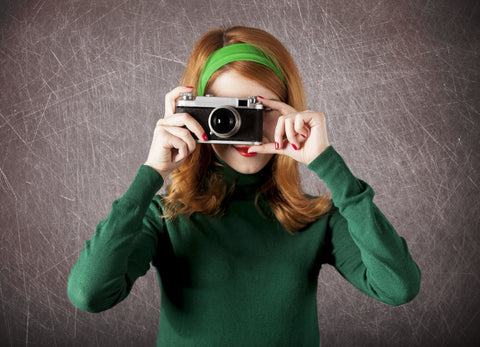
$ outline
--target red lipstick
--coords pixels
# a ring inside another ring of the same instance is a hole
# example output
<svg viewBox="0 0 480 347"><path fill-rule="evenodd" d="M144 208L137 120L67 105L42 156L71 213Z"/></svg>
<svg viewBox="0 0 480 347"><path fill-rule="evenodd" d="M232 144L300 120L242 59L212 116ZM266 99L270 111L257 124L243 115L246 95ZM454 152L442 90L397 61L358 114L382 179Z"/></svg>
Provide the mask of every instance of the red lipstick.
<svg viewBox="0 0 480 347"><path fill-rule="evenodd" d="M241 155L245 157L252 157L256 155L257 154L256 152L250 153L248 151L249 147L243 146L244 147L239 147L233 146L239 153Z"/></svg>

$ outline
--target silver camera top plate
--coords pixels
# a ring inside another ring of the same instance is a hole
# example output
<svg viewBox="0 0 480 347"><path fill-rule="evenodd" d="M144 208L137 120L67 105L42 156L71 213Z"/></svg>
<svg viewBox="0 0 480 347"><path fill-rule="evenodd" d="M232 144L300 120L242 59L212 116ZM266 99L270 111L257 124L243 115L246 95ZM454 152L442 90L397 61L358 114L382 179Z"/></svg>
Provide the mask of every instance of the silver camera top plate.
<svg viewBox="0 0 480 347"><path fill-rule="evenodd" d="M259 102L257 102L257 98L254 96L247 98L225 97L203 96L198 96L195 98L193 94L189 93L182 93L180 98L177 102L177 106L186 107L210 107L214 108L222 106L231 106L237 108L264 109L263 105Z"/></svg>

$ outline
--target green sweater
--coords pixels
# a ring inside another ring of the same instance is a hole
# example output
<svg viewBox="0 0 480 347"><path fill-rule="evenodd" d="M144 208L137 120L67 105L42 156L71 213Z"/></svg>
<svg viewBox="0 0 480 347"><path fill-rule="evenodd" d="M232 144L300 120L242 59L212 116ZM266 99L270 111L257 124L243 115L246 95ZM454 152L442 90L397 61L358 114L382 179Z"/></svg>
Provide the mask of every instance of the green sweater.
<svg viewBox="0 0 480 347"><path fill-rule="evenodd" d="M265 180L269 178L265 171L252 175L234 173L235 190L222 217L212 218L197 213L189 218L180 217L172 221L159 218L159 209L163 210L162 197L156 194L163 184L162 176L148 166L142 165L125 195L114 202L107 218L99 223L92 238L87 241L69 277L68 294L73 304L87 312L99 312L115 306L128 295L136 279L146 273L152 263L157 272L161 289L161 310L157 346L319 346L319 332L316 305L317 282L321 264L330 263L352 284L367 295L391 305L399 305L414 299L420 288L420 271L409 253L406 242L398 234L372 201L374 193L369 185L354 177L342 159L333 148L329 147L308 166L330 189L335 207L327 216L318 220L294 235L290 234L275 220L267 220L256 210L254 202L255 193Z"/></svg>

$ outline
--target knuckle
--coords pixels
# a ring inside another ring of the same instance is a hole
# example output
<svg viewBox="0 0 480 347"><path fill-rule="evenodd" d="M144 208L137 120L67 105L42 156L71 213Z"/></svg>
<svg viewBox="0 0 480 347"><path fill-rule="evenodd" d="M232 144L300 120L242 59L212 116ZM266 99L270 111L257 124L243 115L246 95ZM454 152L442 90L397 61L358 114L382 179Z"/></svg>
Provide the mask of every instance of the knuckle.
<svg viewBox="0 0 480 347"><path fill-rule="evenodd" d="M184 113L176 113L175 116L181 121L186 124L188 122L188 118L186 114Z"/></svg>
<svg viewBox="0 0 480 347"><path fill-rule="evenodd" d="M178 150L181 152L186 153L188 153L188 147L187 143L186 143L182 141L180 145L179 146Z"/></svg>
<svg viewBox="0 0 480 347"><path fill-rule="evenodd" d="M319 112L318 115L319 120L323 123L326 123L326 116L321 112Z"/></svg>
<svg viewBox="0 0 480 347"><path fill-rule="evenodd" d="M157 127L154 132L154 136L157 137L165 138L165 134L166 136L168 132L164 127Z"/></svg>
<svg viewBox="0 0 480 347"><path fill-rule="evenodd" d="M189 145L190 153L194 151L196 147L196 142L192 139L191 138L191 143Z"/></svg>
<svg viewBox="0 0 480 347"><path fill-rule="evenodd" d="M190 136L190 132L189 130L184 128L180 128L179 130L180 136L181 134L182 139L188 139L191 135Z"/></svg>

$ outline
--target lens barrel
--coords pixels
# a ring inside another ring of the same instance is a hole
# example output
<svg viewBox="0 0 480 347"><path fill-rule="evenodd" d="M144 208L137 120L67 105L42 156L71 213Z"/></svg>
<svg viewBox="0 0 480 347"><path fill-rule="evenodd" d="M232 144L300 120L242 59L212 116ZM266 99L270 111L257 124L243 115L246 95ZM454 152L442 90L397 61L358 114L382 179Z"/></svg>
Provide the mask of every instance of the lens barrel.
<svg viewBox="0 0 480 347"><path fill-rule="evenodd" d="M221 138L228 138L232 136L237 133L240 128L241 122L241 118L237 110L230 106L219 106L212 110L209 116L208 120L208 124L210 129L212 133Z"/></svg>

